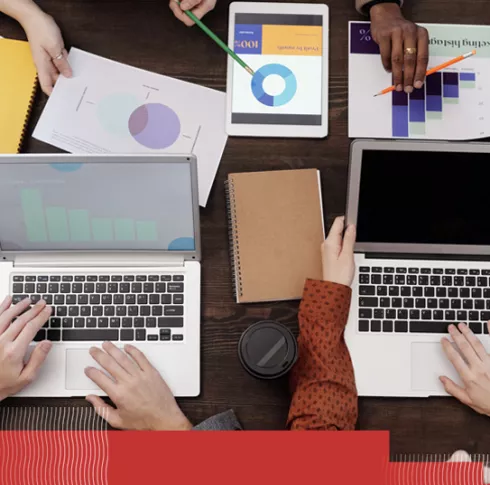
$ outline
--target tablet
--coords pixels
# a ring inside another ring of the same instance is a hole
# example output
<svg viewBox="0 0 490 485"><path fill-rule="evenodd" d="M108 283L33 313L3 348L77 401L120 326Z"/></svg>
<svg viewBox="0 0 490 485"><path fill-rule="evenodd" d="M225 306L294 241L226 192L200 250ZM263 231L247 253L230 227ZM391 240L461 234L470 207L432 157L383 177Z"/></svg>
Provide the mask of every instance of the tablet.
<svg viewBox="0 0 490 485"><path fill-rule="evenodd" d="M328 134L328 9L326 5L310 4L263 3L233 2L230 7L229 46L254 72L253 76L233 58L228 56L226 125L228 134L234 136L301 137L322 138Z"/></svg>

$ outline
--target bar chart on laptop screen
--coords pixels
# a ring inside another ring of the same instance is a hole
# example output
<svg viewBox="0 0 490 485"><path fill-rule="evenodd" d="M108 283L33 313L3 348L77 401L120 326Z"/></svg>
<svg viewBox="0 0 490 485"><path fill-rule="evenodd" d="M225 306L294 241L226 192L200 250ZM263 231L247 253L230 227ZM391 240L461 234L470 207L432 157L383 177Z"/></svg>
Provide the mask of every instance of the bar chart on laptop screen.
<svg viewBox="0 0 490 485"><path fill-rule="evenodd" d="M138 220L122 217L118 218L98 217L87 210L81 209L68 209L62 206L44 206L41 190L32 188L24 188L20 192L23 216L28 242L83 242L96 241L100 242L119 241L139 241L144 242L157 241L158 237L157 225L156 221L148 220Z"/></svg>
<svg viewBox="0 0 490 485"><path fill-rule="evenodd" d="M409 93L395 91L385 95L374 97L373 95L382 89L393 84L392 74L383 69L378 45L373 41L369 22L350 22L349 62L349 137L417 139L464 140L490 136L490 117L487 112L490 107L490 27L474 26L425 25L430 34L429 68L439 65L461 54L477 49L477 55L427 77L422 88Z"/></svg>

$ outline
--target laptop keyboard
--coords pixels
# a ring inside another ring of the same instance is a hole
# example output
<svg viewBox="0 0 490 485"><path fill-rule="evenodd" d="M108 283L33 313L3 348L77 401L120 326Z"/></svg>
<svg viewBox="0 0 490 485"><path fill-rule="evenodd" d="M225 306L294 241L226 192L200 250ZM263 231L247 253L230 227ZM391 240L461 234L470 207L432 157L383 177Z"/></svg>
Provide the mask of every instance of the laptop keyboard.
<svg viewBox="0 0 490 485"><path fill-rule="evenodd" d="M359 270L358 280L359 286L359 331L375 333L446 333L449 324L467 323L475 334L488 334L486 322L490 319L490 270L467 269L433 268L374 267L361 266Z"/></svg>
<svg viewBox="0 0 490 485"><path fill-rule="evenodd" d="M89 274L51 274L47 275L13 274L10 281L14 304L28 297L34 304L42 299L53 308L52 316L36 336L35 341L40 341L46 338L54 342L91 341L156 341L179 342L184 341L184 275L140 274L101 275Z"/></svg>

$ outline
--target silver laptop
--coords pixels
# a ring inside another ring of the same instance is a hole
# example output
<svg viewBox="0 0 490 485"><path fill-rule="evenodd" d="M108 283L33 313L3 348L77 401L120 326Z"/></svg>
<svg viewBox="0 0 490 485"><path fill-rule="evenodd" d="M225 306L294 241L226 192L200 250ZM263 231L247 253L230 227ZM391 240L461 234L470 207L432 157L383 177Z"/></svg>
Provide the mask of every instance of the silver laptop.
<svg viewBox="0 0 490 485"><path fill-rule="evenodd" d="M116 156L25 155L27 156L0 156L0 298L10 293L17 302L29 296L34 303L42 298L53 307L53 316L36 337L37 342L48 337L54 344L37 380L20 394L26 396L82 396L90 393L103 394L84 374L84 367L96 364L88 354L88 348L108 340L120 346L130 342L144 352L159 370L176 396L197 396L200 390L200 243L198 193L196 160L192 155Z"/></svg>
<svg viewBox="0 0 490 485"><path fill-rule="evenodd" d="M456 373L444 356L440 342L450 323L466 322L489 349L486 323L490 318L490 216L489 212L490 174L490 145L470 143L379 141L354 141L351 147L350 171L346 222L357 224L356 262L357 266L350 315L345 335L352 356L359 395L368 396L417 396L446 395L438 376L446 375L459 382Z"/></svg>

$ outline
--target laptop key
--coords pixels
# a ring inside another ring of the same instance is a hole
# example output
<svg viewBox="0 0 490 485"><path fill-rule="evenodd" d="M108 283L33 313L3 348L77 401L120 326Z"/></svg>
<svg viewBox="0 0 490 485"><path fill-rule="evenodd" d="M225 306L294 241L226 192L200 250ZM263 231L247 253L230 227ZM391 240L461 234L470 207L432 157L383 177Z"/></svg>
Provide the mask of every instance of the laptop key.
<svg viewBox="0 0 490 485"><path fill-rule="evenodd" d="M420 318L420 310L418 310L412 309L414 310L410 310L409 316L410 320L416 319L415 320L421 319Z"/></svg>
<svg viewBox="0 0 490 485"><path fill-rule="evenodd" d="M445 313L445 320L450 321L455 321L456 319L456 315L455 311L451 310L446 310Z"/></svg>
<svg viewBox="0 0 490 485"><path fill-rule="evenodd" d="M56 330L48 329L47 334L47 339L53 342L62 340L61 339L61 332L60 330Z"/></svg>
<svg viewBox="0 0 490 485"><path fill-rule="evenodd" d="M374 287L376 286L371 286L361 285L359 288L359 295L364 296L371 296L375 295L376 288ZM150 296L154 296L156 295L152 295Z"/></svg>
<svg viewBox="0 0 490 485"><path fill-rule="evenodd" d="M460 290L459 294L460 298L469 298L470 296L470 289L468 288L460 288Z"/></svg>
<svg viewBox="0 0 490 485"><path fill-rule="evenodd" d="M370 268L368 267L360 267L359 270L360 273L368 273L370 272Z"/></svg>
<svg viewBox="0 0 490 485"><path fill-rule="evenodd" d="M148 295L146 294L138 294L137 301L139 305L147 305L148 303ZM158 298L158 295L150 295L153 296L157 296Z"/></svg>
<svg viewBox="0 0 490 485"><path fill-rule="evenodd" d="M62 327L65 328L72 328L73 326L73 318L69 317L66 317L62 319Z"/></svg>
<svg viewBox="0 0 490 485"><path fill-rule="evenodd" d="M396 317L396 310L393 309L389 309L385 311L386 319L389 319L394 320Z"/></svg>
<svg viewBox="0 0 490 485"><path fill-rule="evenodd" d="M427 301L427 308L436 309L438 305L438 300L433 298L429 298Z"/></svg>
<svg viewBox="0 0 490 485"><path fill-rule="evenodd" d="M53 303L53 295L42 295L42 299L46 302L47 305L52 305Z"/></svg>
<svg viewBox="0 0 490 485"><path fill-rule="evenodd" d="M184 319L183 318L173 317L175 318L167 317L159 317L158 320L158 327L162 328L170 328L183 327L184 323Z"/></svg>
<svg viewBox="0 0 490 485"><path fill-rule="evenodd" d="M382 278L380 274L375 274L371 275L371 284L377 285L381 284L382 280ZM369 283L369 281L366 281L366 283Z"/></svg>
<svg viewBox="0 0 490 485"><path fill-rule="evenodd" d="M149 275L148 277L148 281L155 282L159 281L160 279L159 275Z"/></svg>
<svg viewBox="0 0 490 485"><path fill-rule="evenodd" d="M92 315L98 317L102 316L103 314L103 307L101 306L93 306L92 309Z"/></svg>
<svg viewBox="0 0 490 485"><path fill-rule="evenodd" d="M104 309L104 316L109 317L114 316L115 314L115 307L113 306L105 306Z"/></svg>
<svg viewBox="0 0 490 485"><path fill-rule="evenodd" d="M378 307L379 305L379 299L376 297L363 297L359 298L359 306L362 307Z"/></svg>
<svg viewBox="0 0 490 485"><path fill-rule="evenodd" d="M154 289L155 287L154 283L148 282L150 283L144 283L143 290L143 292L149 294L154 293Z"/></svg>
<svg viewBox="0 0 490 485"><path fill-rule="evenodd" d="M478 321L479 319L479 312L477 311L470 311L469 314L469 321Z"/></svg>
<svg viewBox="0 0 490 485"><path fill-rule="evenodd" d="M476 278L473 276L467 276L465 282L465 284L467 287L476 286ZM471 271L470 269L470 275L471 273L472 269Z"/></svg>
<svg viewBox="0 0 490 485"><path fill-rule="evenodd" d="M136 328L140 328L144 327L144 318L140 317L136 317L135 319L134 317L134 327Z"/></svg>
<svg viewBox="0 0 490 485"><path fill-rule="evenodd" d="M171 280L171 276L169 275L161 275L160 280L164 282L172 281ZM373 270L374 272L374 269Z"/></svg>
<svg viewBox="0 0 490 485"><path fill-rule="evenodd" d="M121 282L123 278L122 279L122 275L112 275L111 277L111 281L114 282Z"/></svg>
<svg viewBox="0 0 490 485"><path fill-rule="evenodd" d="M407 320L408 318L408 310L400 309L397 312L397 317L395 317L399 320Z"/></svg>
<svg viewBox="0 0 490 485"><path fill-rule="evenodd" d="M158 335L148 335L147 338L148 341L157 341L158 339Z"/></svg>
<svg viewBox="0 0 490 485"><path fill-rule="evenodd" d="M422 310L421 313L422 320L431 320L432 318L432 311L430 310Z"/></svg>
<svg viewBox="0 0 490 485"><path fill-rule="evenodd" d="M97 325L97 319L92 317L86 319L86 327L89 328L95 328Z"/></svg>
<svg viewBox="0 0 490 485"><path fill-rule="evenodd" d="M395 278L395 284L398 285L405 285L405 282L406 280L404 275L396 275Z"/></svg>
<svg viewBox="0 0 490 485"><path fill-rule="evenodd" d="M410 321L410 333L440 333L444 334L447 333L447 328L449 324L445 322L425 321Z"/></svg>
<svg viewBox="0 0 490 485"><path fill-rule="evenodd" d="M97 275L88 275L87 277L87 281L90 282L96 282L98 278L97 279Z"/></svg>
<svg viewBox="0 0 490 485"><path fill-rule="evenodd" d="M422 287L413 287L412 292L412 296L415 297L422 297L423 295L423 291Z"/></svg>
<svg viewBox="0 0 490 485"><path fill-rule="evenodd" d="M481 320L486 321L490 320L490 312L486 311L481 311L480 314Z"/></svg>
<svg viewBox="0 0 490 485"><path fill-rule="evenodd" d="M173 335L172 336L172 340L175 341L183 341L183 335L181 334L175 334ZM376 331L378 331L377 329Z"/></svg>
<svg viewBox="0 0 490 485"><path fill-rule="evenodd" d="M434 310L433 313L433 319L436 320L444 320L444 312L441 310Z"/></svg>
<svg viewBox="0 0 490 485"><path fill-rule="evenodd" d="M103 275L99 276L99 281L102 282L109 282L110 280L110 279L109 275Z"/></svg>
<svg viewBox="0 0 490 485"><path fill-rule="evenodd" d="M14 275L13 277L13 281L16 282L23 282L24 280L24 276L20 275Z"/></svg>
<svg viewBox="0 0 490 485"><path fill-rule="evenodd" d="M399 287L395 286L390 286L389 289L389 296L399 296Z"/></svg>
<svg viewBox="0 0 490 485"><path fill-rule="evenodd" d="M131 317L126 317L122 318L122 327L125 328L132 328L133 326L133 318Z"/></svg>
<svg viewBox="0 0 490 485"><path fill-rule="evenodd" d="M442 268L434 268L433 270L433 274L437 274L440 275L444 273L442 272L444 272Z"/></svg>
<svg viewBox="0 0 490 485"><path fill-rule="evenodd" d="M101 299L100 295L96 294L91 294L90 297L90 304L93 305L99 305L101 300Z"/></svg>
<svg viewBox="0 0 490 485"><path fill-rule="evenodd" d="M34 304L38 303L41 299L41 295L32 295L31 294L30 299L32 303L33 304Z"/></svg>
<svg viewBox="0 0 490 485"><path fill-rule="evenodd" d="M95 288L97 293L106 293L107 289L107 284L105 283L97 283Z"/></svg>
<svg viewBox="0 0 490 485"><path fill-rule="evenodd" d="M68 312L69 316L74 317L79 316L79 307L77 306L70 306Z"/></svg>
<svg viewBox="0 0 490 485"><path fill-rule="evenodd" d="M463 302L463 309L473 309L473 300L469 299L464 299Z"/></svg>
<svg viewBox="0 0 490 485"><path fill-rule="evenodd" d="M126 294L125 297L125 301L126 305L135 305L136 303L136 295L132 294Z"/></svg>
<svg viewBox="0 0 490 485"><path fill-rule="evenodd" d="M60 328L61 326L61 318L55 317L51 317L49 320L49 324L51 328Z"/></svg>
<svg viewBox="0 0 490 485"><path fill-rule="evenodd" d="M117 341L119 338L119 329L85 329L81 330L77 329L71 330L62 330L62 341L105 341L107 340L112 341Z"/></svg>
<svg viewBox="0 0 490 485"><path fill-rule="evenodd" d="M166 283L158 283L155 285L155 289L156 293L166 293L167 286ZM368 281L367 283L369 283Z"/></svg>
<svg viewBox="0 0 490 485"><path fill-rule="evenodd" d="M447 289L443 287L440 287L436 288L436 296L439 298L445 298L447 295Z"/></svg>
<svg viewBox="0 0 490 485"><path fill-rule="evenodd" d="M122 329L120 334L121 338L121 341L130 341L134 340L134 330L132 329Z"/></svg>
<svg viewBox="0 0 490 485"><path fill-rule="evenodd" d="M86 278L85 277L84 275L76 275L74 281L77 282L84 282Z"/></svg>
<svg viewBox="0 0 490 485"><path fill-rule="evenodd" d="M62 283L60 286L60 292L64 294L70 293L71 291L71 284L69 283Z"/></svg>
<svg viewBox="0 0 490 485"><path fill-rule="evenodd" d="M62 281L65 282L72 282L73 280L73 276L69 275L63 275L62 277Z"/></svg>
<svg viewBox="0 0 490 485"><path fill-rule="evenodd" d="M393 332L393 321L389 320L384 320L382 326L382 331L385 332Z"/></svg>
<svg viewBox="0 0 490 485"><path fill-rule="evenodd" d="M478 275L480 274L480 270L476 269L471 269L470 271L470 275Z"/></svg>
<svg viewBox="0 0 490 485"><path fill-rule="evenodd" d="M411 295L411 288L406 286L402 286L400 290L400 295L404 297L410 297Z"/></svg>
<svg viewBox="0 0 490 485"><path fill-rule="evenodd" d="M401 333L405 333L408 332L408 321L395 321L395 332Z"/></svg>
<svg viewBox="0 0 490 485"><path fill-rule="evenodd" d="M425 286L429 285L429 277L426 275L420 275L418 278L418 284L421 286Z"/></svg>
<svg viewBox="0 0 490 485"><path fill-rule="evenodd" d="M368 332L370 327L369 326L369 320L359 320L359 331L362 332Z"/></svg>
<svg viewBox="0 0 490 485"><path fill-rule="evenodd" d="M12 297L12 302L14 305L22 301L28 297L28 295L22 294L17 294Z"/></svg>
<svg viewBox="0 0 490 485"><path fill-rule="evenodd" d="M416 298L415 303L415 307L421 309L426 308L426 299L422 298Z"/></svg>
<svg viewBox="0 0 490 485"><path fill-rule="evenodd" d="M183 293L184 291L184 287L183 283L169 283L168 286L168 292L171 293Z"/></svg>
<svg viewBox="0 0 490 485"><path fill-rule="evenodd" d="M123 277L123 281L126 282L133 282L135 280L135 276L133 275L124 275Z"/></svg>
<svg viewBox="0 0 490 485"><path fill-rule="evenodd" d="M121 319L118 317L111 317L109 321L109 326L112 328L119 328L121 325Z"/></svg>
<svg viewBox="0 0 490 485"><path fill-rule="evenodd" d="M450 305L450 300L448 299L440 299L439 302L439 308L444 309L449 309Z"/></svg>
<svg viewBox="0 0 490 485"><path fill-rule="evenodd" d="M80 308L80 316L85 317L90 316L91 314L91 307L86 305L81 307Z"/></svg>
<svg viewBox="0 0 490 485"><path fill-rule="evenodd" d="M482 325L480 322L476 322L472 321L469 324L469 328L476 334L481 334L482 332Z"/></svg>
<svg viewBox="0 0 490 485"><path fill-rule="evenodd" d="M155 317L147 317L146 320L146 327L149 328L155 328L157 325L157 321Z"/></svg>
<svg viewBox="0 0 490 485"><path fill-rule="evenodd" d="M431 298L435 296L435 288L433 287L425 287L424 290L424 297L429 298Z"/></svg>
<svg viewBox="0 0 490 485"><path fill-rule="evenodd" d="M79 296L78 294L77 303L80 305L87 305L89 301L89 295L84 294L80 294ZM98 295L93 295L95 296L99 296L100 299L100 296Z"/></svg>
<svg viewBox="0 0 490 485"><path fill-rule="evenodd" d="M59 291L60 285L57 283L49 283L47 292L55 294L58 293L59 293Z"/></svg>
<svg viewBox="0 0 490 485"><path fill-rule="evenodd" d="M461 300L457 299L452 299L451 302L451 309L461 309Z"/></svg>
<svg viewBox="0 0 490 485"><path fill-rule="evenodd" d="M113 295L113 304L115 305L119 305L124 304L124 295L122 294L117 294Z"/></svg>
<svg viewBox="0 0 490 485"><path fill-rule="evenodd" d="M381 299L380 297L380 302L379 306L385 308L391 307L390 306L390 298L386 297L382 297Z"/></svg>
<svg viewBox="0 0 490 485"><path fill-rule="evenodd" d="M166 305L173 303L172 302L172 296L169 294L163 294L165 295L161 295L161 304Z"/></svg>
<svg viewBox="0 0 490 485"><path fill-rule="evenodd" d="M173 297L173 304L175 304L182 305L184 302L184 295L182 294L174 294Z"/></svg>
<svg viewBox="0 0 490 485"><path fill-rule="evenodd" d="M164 312L165 316L181 316L185 313L184 312L183 306L165 306L164 308Z"/></svg>
<svg viewBox="0 0 490 485"><path fill-rule="evenodd" d="M40 329L34 337L33 341L35 342L39 342L45 340L46 338L46 330L42 329Z"/></svg>
<svg viewBox="0 0 490 485"><path fill-rule="evenodd" d="M66 304L68 305L72 305L76 304L77 300L77 296L72 294L70 295L66 295Z"/></svg>
<svg viewBox="0 0 490 485"><path fill-rule="evenodd" d="M118 284L116 283L110 283L106 286L108 286L108 293L117 293L118 291Z"/></svg>
<svg viewBox="0 0 490 485"><path fill-rule="evenodd" d="M152 310L150 306L143 306L139 307L139 314L142 316L148 316L152 315Z"/></svg>
<svg viewBox="0 0 490 485"><path fill-rule="evenodd" d="M142 341L146 340L146 330L144 329L137 329L135 332L136 341Z"/></svg>
<svg viewBox="0 0 490 485"><path fill-rule="evenodd" d="M404 298L403 301L403 307L406 308L413 308L414 306L414 299L412 298Z"/></svg>
<svg viewBox="0 0 490 485"><path fill-rule="evenodd" d="M85 318L77 317L74 321L74 327L77 328L84 328L85 326Z"/></svg>
<svg viewBox="0 0 490 485"><path fill-rule="evenodd" d="M375 309L374 312L374 318L377 319L384 319L384 315L385 313L383 309Z"/></svg>
<svg viewBox="0 0 490 485"><path fill-rule="evenodd" d="M95 292L95 284L91 282L87 283L85 283L83 287L83 292L87 294L90 294Z"/></svg>
<svg viewBox="0 0 490 485"><path fill-rule="evenodd" d="M130 293L131 287L130 288L130 283L121 283L119 289L120 292L123 293Z"/></svg>
<svg viewBox="0 0 490 485"><path fill-rule="evenodd" d="M36 290L36 285L33 283L26 283L24 287L24 291L27 293L31 293L31 294L35 292Z"/></svg>
<svg viewBox="0 0 490 485"><path fill-rule="evenodd" d="M67 316L67 307L65 306L60 306L56 307L56 316L60 317L64 317Z"/></svg>
<svg viewBox="0 0 490 485"><path fill-rule="evenodd" d="M100 328L107 328L109 325L109 319L106 317L102 317L97 319L97 326Z"/></svg>
<svg viewBox="0 0 490 485"><path fill-rule="evenodd" d="M127 313L127 307L125 306L117 306L116 309L116 315L120 317L125 317Z"/></svg>
<svg viewBox="0 0 490 485"><path fill-rule="evenodd" d="M485 307L485 301L481 299L478 299L474 301L474 308L477 310L483 310Z"/></svg>

